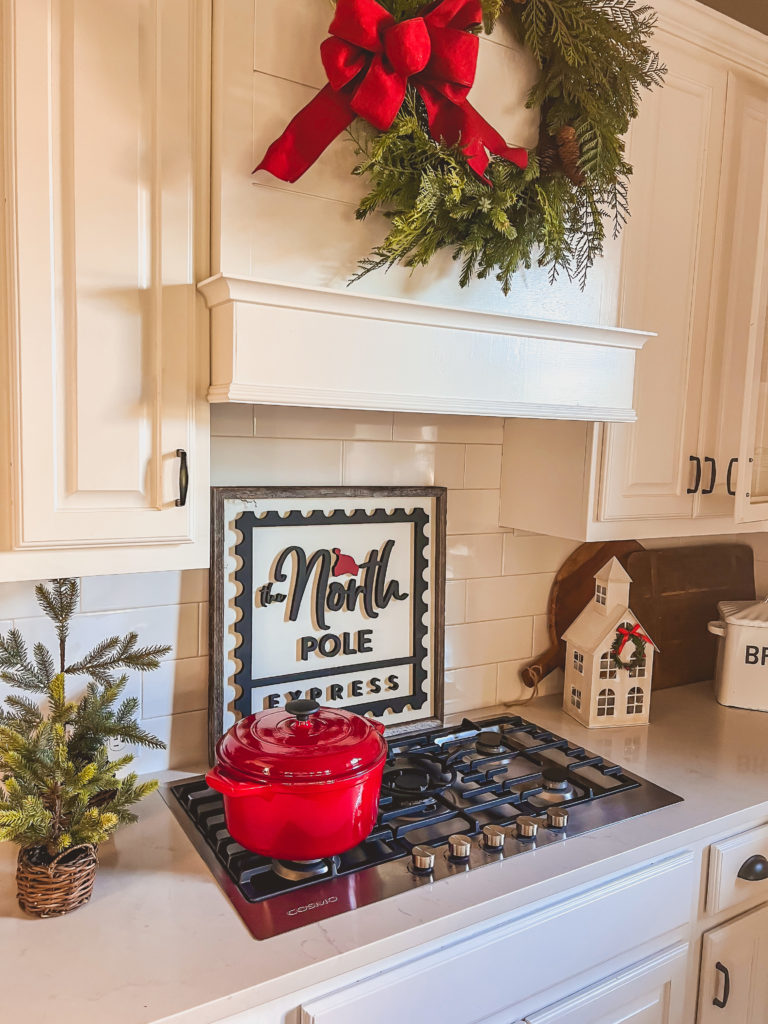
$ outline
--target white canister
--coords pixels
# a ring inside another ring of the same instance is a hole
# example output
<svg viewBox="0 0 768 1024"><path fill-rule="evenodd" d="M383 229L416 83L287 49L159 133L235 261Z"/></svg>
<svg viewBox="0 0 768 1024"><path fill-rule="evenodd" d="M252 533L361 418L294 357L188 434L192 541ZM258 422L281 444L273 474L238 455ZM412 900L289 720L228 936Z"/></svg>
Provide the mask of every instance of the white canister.
<svg viewBox="0 0 768 1024"><path fill-rule="evenodd" d="M762 602L746 601L718 602L718 610L721 620L708 623L709 632L720 637L716 669L716 694L718 702L724 705L768 712L768 598Z"/></svg>

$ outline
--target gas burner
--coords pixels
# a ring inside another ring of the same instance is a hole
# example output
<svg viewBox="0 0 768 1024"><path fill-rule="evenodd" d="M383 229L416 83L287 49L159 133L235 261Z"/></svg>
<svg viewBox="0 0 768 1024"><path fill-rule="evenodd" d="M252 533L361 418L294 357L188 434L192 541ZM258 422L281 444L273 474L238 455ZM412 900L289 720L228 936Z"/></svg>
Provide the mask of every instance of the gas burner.
<svg viewBox="0 0 768 1024"><path fill-rule="evenodd" d="M333 858L312 860L272 860L272 869L274 873L289 881L302 881L331 873L333 866Z"/></svg>
<svg viewBox="0 0 768 1024"><path fill-rule="evenodd" d="M383 778L383 785L392 792L393 796L403 797L407 799L418 799L428 794L431 787L429 774L424 768L416 767L394 768L385 771Z"/></svg>
<svg viewBox="0 0 768 1024"><path fill-rule="evenodd" d="M556 765L550 765L543 768L541 772L542 791L528 798L530 803L541 807L567 802L576 799L578 794L570 781L567 769Z"/></svg>
<svg viewBox="0 0 768 1024"><path fill-rule="evenodd" d="M479 733L476 739L475 744L478 752L485 754L497 754L504 753L508 749L503 745L501 732L494 730L487 730Z"/></svg>
<svg viewBox="0 0 768 1024"><path fill-rule="evenodd" d="M390 797L394 808L402 807L407 808L425 803L433 807L437 796L442 793L456 781L456 770L446 762L442 764L427 755L398 756L390 766L385 769L382 781L382 795Z"/></svg>

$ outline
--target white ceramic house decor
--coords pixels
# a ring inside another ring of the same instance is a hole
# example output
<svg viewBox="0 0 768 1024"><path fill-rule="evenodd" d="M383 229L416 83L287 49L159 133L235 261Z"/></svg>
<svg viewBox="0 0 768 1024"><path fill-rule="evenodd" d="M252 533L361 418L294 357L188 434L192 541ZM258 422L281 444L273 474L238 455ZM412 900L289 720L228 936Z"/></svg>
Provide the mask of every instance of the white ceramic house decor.
<svg viewBox="0 0 768 1024"><path fill-rule="evenodd" d="M649 719L652 672L655 646L629 607L629 589L632 579L614 556L595 576L595 592L592 600L561 637L566 643L566 653L563 709L586 727L599 728L647 724Z"/></svg>

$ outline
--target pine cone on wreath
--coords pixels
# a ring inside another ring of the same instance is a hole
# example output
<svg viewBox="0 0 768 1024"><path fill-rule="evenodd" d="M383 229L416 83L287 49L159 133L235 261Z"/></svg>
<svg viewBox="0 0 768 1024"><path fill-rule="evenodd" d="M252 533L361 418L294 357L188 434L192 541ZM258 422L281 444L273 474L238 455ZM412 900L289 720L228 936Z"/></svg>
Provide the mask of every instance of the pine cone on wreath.
<svg viewBox="0 0 768 1024"><path fill-rule="evenodd" d="M542 133L540 137L537 149L538 154L540 171L542 175L549 175L561 168L560 157L556 140L552 137Z"/></svg>
<svg viewBox="0 0 768 1024"><path fill-rule="evenodd" d="M565 174L574 185L582 185L585 181L585 176L579 165L580 148L575 129L570 125L564 125L559 130L556 137L558 154Z"/></svg>

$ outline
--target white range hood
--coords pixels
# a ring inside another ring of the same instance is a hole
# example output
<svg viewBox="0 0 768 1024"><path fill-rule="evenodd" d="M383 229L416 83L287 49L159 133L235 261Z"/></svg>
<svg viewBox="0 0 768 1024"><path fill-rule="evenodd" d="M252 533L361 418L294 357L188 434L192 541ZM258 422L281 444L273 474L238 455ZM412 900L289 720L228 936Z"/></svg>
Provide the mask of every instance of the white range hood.
<svg viewBox="0 0 768 1024"><path fill-rule="evenodd" d="M211 402L232 402L601 421L632 421L635 417L632 407L635 355L651 334L641 332L532 319L309 286L269 282L217 274L198 285L211 311L212 343Z"/></svg>

